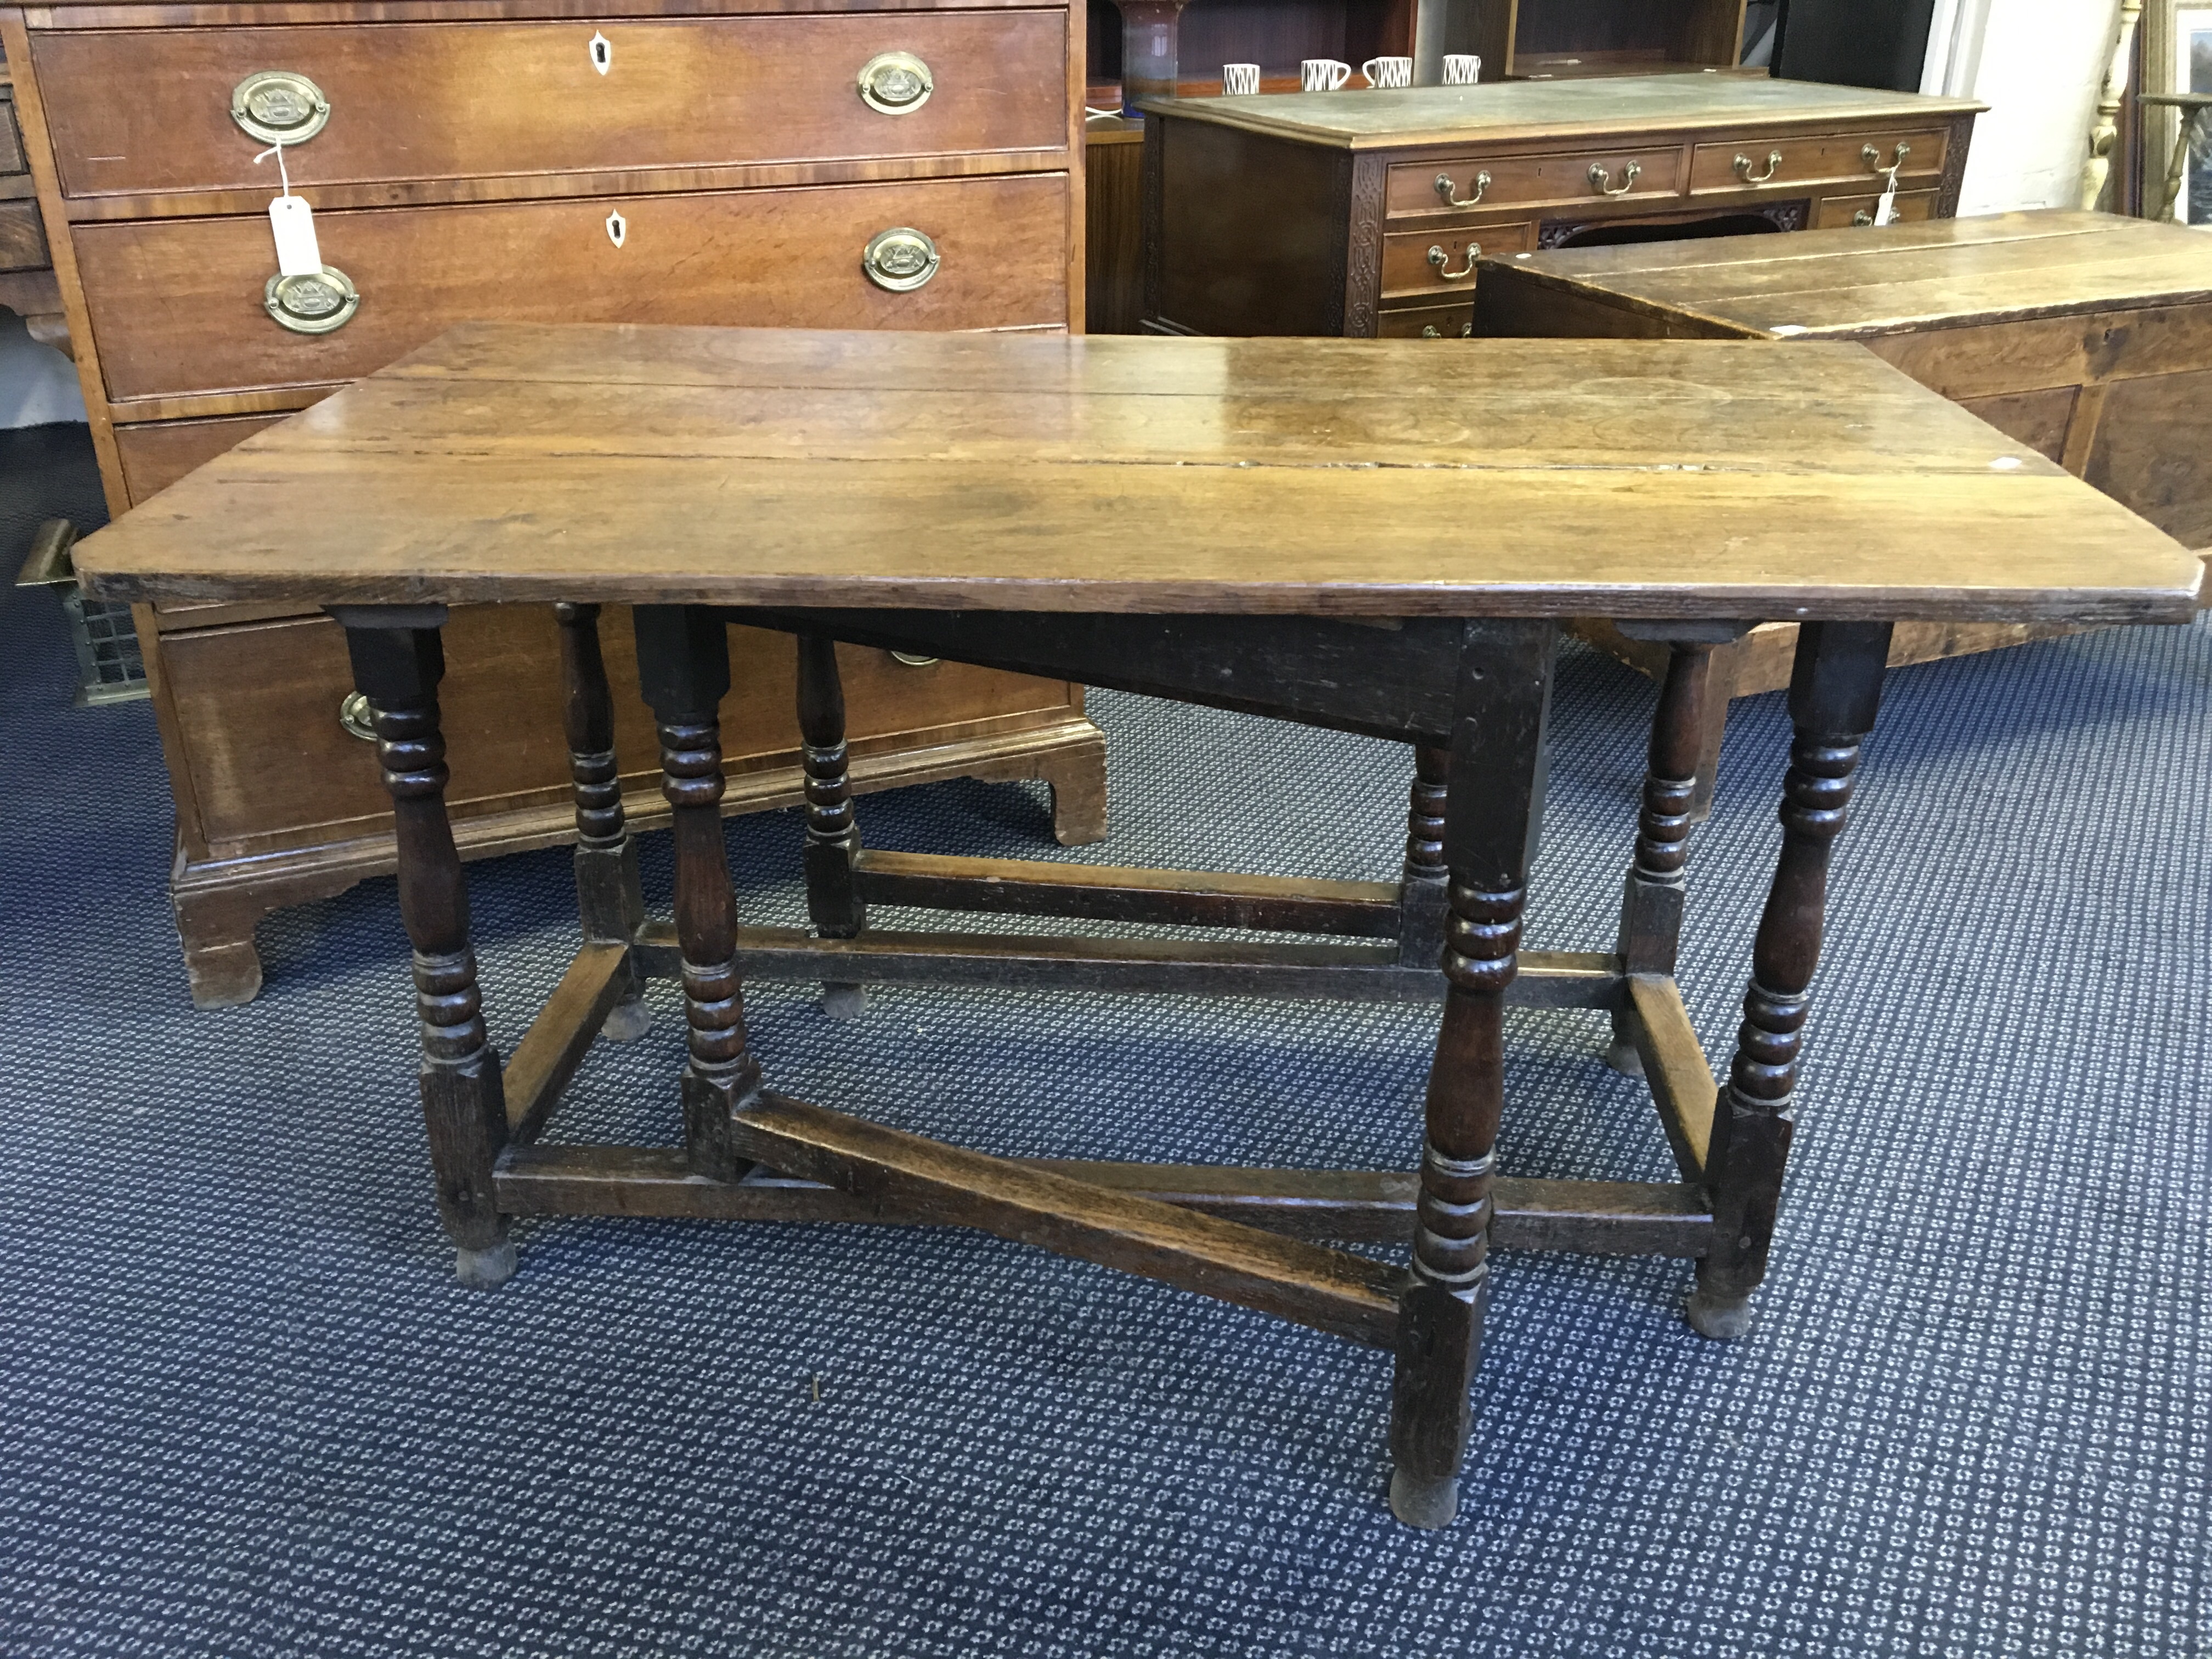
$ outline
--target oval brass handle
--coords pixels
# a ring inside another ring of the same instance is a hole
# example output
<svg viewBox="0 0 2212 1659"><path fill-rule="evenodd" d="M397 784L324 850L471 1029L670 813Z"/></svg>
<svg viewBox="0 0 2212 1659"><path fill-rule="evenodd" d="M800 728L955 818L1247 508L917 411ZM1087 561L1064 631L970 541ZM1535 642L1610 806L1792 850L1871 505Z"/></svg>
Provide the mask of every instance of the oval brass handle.
<svg viewBox="0 0 2212 1659"><path fill-rule="evenodd" d="M1872 227L1875 222L1873 214L1869 210L1860 209L1854 212L1851 222L1853 227Z"/></svg>
<svg viewBox="0 0 2212 1659"><path fill-rule="evenodd" d="M1877 148L1870 143L1863 146L1862 157L1864 163L1874 172L1894 174L1900 167L1911 151L1909 143L1900 142L1895 144L1893 160L1887 164L1881 163Z"/></svg>
<svg viewBox="0 0 2212 1659"><path fill-rule="evenodd" d="M275 321L290 331L309 335L329 334L349 321L358 309L360 296L352 282L337 268L325 264L319 273L289 276L279 274L270 278L264 290L264 307Z"/></svg>
<svg viewBox="0 0 2212 1659"><path fill-rule="evenodd" d="M896 292L909 291L923 286L937 273L941 258L931 237L909 227L896 227L880 232L869 241L863 252L863 268L869 279L884 289Z"/></svg>
<svg viewBox="0 0 2212 1659"><path fill-rule="evenodd" d="M1601 194L1610 197L1624 196L1632 191L1641 172L1640 162L1631 159L1623 170L1623 183L1618 189L1611 188L1609 170L1601 163L1593 163L1589 170L1588 177L1593 187Z"/></svg>
<svg viewBox="0 0 2212 1659"><path fill-rule="evenodd" d="M374 709L366 694L356 691L347 695L340 703L337 715L338 722L346 732L357 738L373 742L378 738L374 726Z"/></svg>
<svg viewBox="0 0 2212 1659"><path fill-rule="evenodd" d="M1474 194L1463 198L1455 195L1455 186L1449 173L1439 173L1434 181L1434 189L1447 206L1456 208L1469 207L1480 203L1493 179L1488 171L1477 173L1474 181Z"/></svg>
<svg viewBox="0 0 2212 1659"><path fill-rule="evenodd" d="M331 114L331 106L316 84L304 76L288 70L262 70L248 76L234 88L229 112L235 124L250 137L264 143L294 145L303 143L322 131Z"/></svg>
<svg viewBox="0 0 2212 1659"><path fill-rule="evenodd" d="M904 52L888 52L872 58L860 70L857 84L860 98L872 110L890 116L912 113L927 101L933 89L933 78L926 63L918 57Z"/></svg>
<svg viewBox="0 0 2212 1659"><path fill-rule="evenodd" d="M1462 280L1474 274L1481 250L1479 243L1470 241L1466 246L1466 262L1463 269L1455 271L1446 269L1448 257L1442 245L1432 245L1427 252L1427 259L1443 281L1452 282Z"/></svg>
<svg viewBox="0 0 2212 1659"><path fill-rule="evenodd" d="M920 668L935 665L939 661L939 658L892 650L890 653L895 661L910 667Z"/></svg>
<svg viewBox="0 0 2212 1659"><path fill-rule="evenodd" d="M1735 170L1741 179L1752 184L1763 184L1772 179L1784 158L1783 154L1778 149L1770 152L1764 173L1754 174L1753 169L1754 164L1751 157L1738 153L1734 159Z"/></svg>

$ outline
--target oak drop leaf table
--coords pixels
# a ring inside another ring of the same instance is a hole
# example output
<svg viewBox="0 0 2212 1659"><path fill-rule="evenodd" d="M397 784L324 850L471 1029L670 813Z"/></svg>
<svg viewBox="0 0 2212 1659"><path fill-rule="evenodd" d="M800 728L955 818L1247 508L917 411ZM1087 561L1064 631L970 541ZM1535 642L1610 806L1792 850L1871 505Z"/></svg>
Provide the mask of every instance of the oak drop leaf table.
<svg viewBox="0 0 2212 1659"><path fill-rule="evenodd" d="M1691 1322L1717 1337L1743 1329L1775 1225L1832 847L1875 714L1893 620L2181 622L2203 577L2198 560L2124 508L1854 345L1507 340L1442 355L1415 342L1062 337L470 325L218 459L78 547L86 591L107 599L312 600L343 623L398 818L400 908L414 949L426 1113L440 1207L465 1281L492 1285L514 1271L509 1216L583 1213L964 1224L1280 1316L1395 1353L1391 1504L1404 1521L1436 1527L1455 1514L1492 1244L1694 1258ZM1296 1171L1002 1160L772 1093L745 1035L744 977L821 981L834 1008L858 1012L872 982L1081 988L1443 1001L1418 1170ZM1313 881L924 856L861 848L846 775L833 641L844 639L1310 722L1412 744L1416 781L1401 882ZM481 601L556 604L566 640L583 948L504 1066L482 1019L438 720L443 606ZM1779 853L1726 1085L1711 1074L1674 982L1703 680L1713 647L1766 619L1800 622ZM1559 619L1597 615L1669 647L1617 939L1600 952L1519 950ZM1683 1176L1677 1183L1511 1181L1494 1172L1509 1003L1607 1012L1617 1063L1644 1074ZM742 927L721 839L715 708L728 684L726 618L795 631L808 787L809 930ZM681 978L689 1029L680 1148L554 1145L541 1133L597 1033L635 1034L645 975ZM596 606L630 602L674 819L674 925L647 920L616 792ZM1294 943L885 932L868 926L870 902L1324 935ZM1328 1240L1411 1239L1408 1269L1328 1246Z"/></svg>

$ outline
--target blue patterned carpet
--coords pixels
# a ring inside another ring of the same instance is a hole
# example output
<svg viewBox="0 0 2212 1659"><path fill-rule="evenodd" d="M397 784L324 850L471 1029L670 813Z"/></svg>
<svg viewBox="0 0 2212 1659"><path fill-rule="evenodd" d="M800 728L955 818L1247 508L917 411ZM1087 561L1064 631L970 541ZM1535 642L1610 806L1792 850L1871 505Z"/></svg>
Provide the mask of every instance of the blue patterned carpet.
<svg viewBox="0 0 2212 1659"><path fill-rule="evenodd" d="M268 989L246 1009L192 1012L165 908L169 810L146 706L67 713L68 661L47 596L4 591L0 607L7 1065L0 1082L0 1650L10 1656L743 1655L779 1659L1085 1656L2212 1654L2207 1580L2212 1347L2207 1317L2212 995L2212 628L2111 632L1899 673L1869 756L1816 998L1796 1156L1759 1328L1740 1346L1705 1343L1680 1322L1683 1263L1503 1256L1462 1520L1436 1535L1398 1527L1383 1507L1387 1357L981 1236L610 1221L528 1224L518 1279L489 1296L458 1288L430 1206L401 936L386 881L268 925ZM757 991L756 1040L780 1088L1001 1153L1410 1164L1432 1011L893 991L856 1027L829 1024L797 989ZM1408 756L1383 744L1103 695L1115 833L1095 858L1382 878L1395 871ZM1564 659L1547 839L1534 879L1532 945L1601 946L1618 898L1651 688L1580 651ZM1509 1173L1664 1177L1668 1161L1639 1088L1600 1066L1601 1016L1517 1013L1503 1162ZM1771 855L1784 720L1770 696L1737 705L1716 818L1696 839L1685 995L1720 1061ZM556 851L471 869L494 1036L510 1048L570 948L567 856ZM1038 855L1049 845L1031 787L957 784L863 801L872 845ZM555 1134L674 1139L678 1020L665 986L648 1040L595 1053ZM787 813L734 822L728 837L752 917L797 919L798 821ZM647 890L665 895L666 848L650 842Z"/></svg>

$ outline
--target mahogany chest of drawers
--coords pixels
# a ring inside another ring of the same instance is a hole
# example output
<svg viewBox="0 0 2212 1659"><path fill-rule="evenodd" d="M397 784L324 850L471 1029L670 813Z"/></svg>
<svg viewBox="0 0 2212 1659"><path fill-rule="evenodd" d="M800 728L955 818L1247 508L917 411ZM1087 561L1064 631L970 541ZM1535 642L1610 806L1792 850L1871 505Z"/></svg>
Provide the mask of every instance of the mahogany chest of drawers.
<svg viewBox="0 0 2212 1659"><path fill-rule="evenodd" d="M1401 89L1157 100L1146 104L1144 326L1159 332L1462 337L1471 331L1475 263L1481 256L1614 240L1870 224L1893 181L1895 216L1920 220L1954 214L1977 103L1711 72Z"/></svg>
<svg viewBox="0 0 2212 1659"><path fill-rule="evenodd" d="M284 3L93 3L0 9L29 173L61 290L112 512L144 501L190 469L465 319L949 329L1065 329L1082 318L1080 13L1061 4L849 0L300 0ZM252 928L270 908L325 895L393 866L389 816L370 749L340 716L350 680L336 625L294 606L167 606L138 618L178 810L175 904L196 1001L242 1001L260 984ZM1059 838L1081 842L1103 835L1103 744L1072 684L854 651L845 664L855 781L866 787L956 775L1042 778L1053 786ZM505 609L454 619L473 640L446 693L456 828L465 855L547 845L571 836L553 617ZM738 643L723 738L732 811L797 802L802 788L788 641L750 633ZM634 822L659 818L656 750L628 667L628 618L611 611L602 629L625 720L617 746ZM267 208L284 185L312 204L323 271L281 276Z"/></svg>

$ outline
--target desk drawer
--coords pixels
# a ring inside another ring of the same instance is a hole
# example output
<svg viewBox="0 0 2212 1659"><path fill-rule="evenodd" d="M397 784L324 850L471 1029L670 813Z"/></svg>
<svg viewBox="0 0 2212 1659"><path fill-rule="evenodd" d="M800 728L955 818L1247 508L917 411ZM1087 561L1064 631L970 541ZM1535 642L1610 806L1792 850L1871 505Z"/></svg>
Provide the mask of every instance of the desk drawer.
<svg viewBox="0 0 2212 1659"><path fill-rule="evenodd" d="M1377 318L1377 338L1468 339L1473 334L1473 309L1470 303L1453 306L1427 306L1381 312Z"/></svg>
<svg viewBox="0 0 2212 1659"><path fill-rule="evenodd" d="M1906 149L1899 173L1901 178L1933 176L1942 173L1948 135L1940 130L1866 131L1814 137L1778 136L1698 145L1693 155L1690 187L1692 194L1741 191L1748 188L1801 188L1808 184L1865 181L1879 185L1902 144Z"/></svg>
<svg viewBox="0 0 2212 1659"><path fill-rule="evenodd" d="M36 200L27 199L0 200L0 271L44 269L52 263Z"/></svg>
<svg viewBox="0 0 2212 1659"><path fill-rule="evenodd" d="M1856 225L1871 226L1881 199L1879 191L1869 195L1828 196L1819 204L1814 225L1815 228L1848 228ZM1917 191L1899 191L1894 204L1895 222L1918 222L1931 219L1937 191L1929 189Z"/></svg>
<svg viewBox="0 0 2212 1659"><path fill-rule="evenodd" d="M1065 147L1066 12L1020 10L984 14L913 11L822 15L103 31L36 34L33 47L64 193L73 196L275 186L274 163L252 161L265 146L232 118L233 88L256 71L290 71L313 82L330 107L321 130L287 147L285 161L295 185L410 181L550 172L590 172ZM857 82L862 65L889 52L911 52L929 68L933 88L903 113L884 113L862 100ZM606 73L592 65L594 40L606 43Z"/></svg>
<svg viewBox="0 0 2212 1659"><path fill-rule="evenodd" d="M1385 208L1390 216L1596 202L1614 196L1641 201L1679 194L1681 152L1676 144L1660 144L1650 148L1579 151L1569 154L1495 158L1459 158L1393 165L1389 170ZM1438 179L1449 180L1455 210L1439 186ZM1632 165L1637 172L1633 183L1623 191ZM1602 169L1603 183L1592 173Z"/></svg>
<svg viewBox="0 0 2212 1659"><path fill-rule="evenodd" d="M1381 272L1381 295L1386 298L1419 296L1438 300L1470 294L1474 284L1474 263L1485 253L1494 255L1525 252L1534 246L1534 224L1532 221L1472 228L1401 232L1385 235Z"/></svg>
<svg viewBox="0 0 2212 1659"><path fill-rule="evenodd" d="M322 257L358 289L358 311L331 332L303 335L277 325L264 304L276 257L265 217L187 219L82 226L74 239L111 399L328 384L368 374L463 319L937 329L1066 325L1066 175L1041 173L878 185L337 212L316 216ZM941 263L918 288L890 292L863 272L862 253L878 233L903 226L932 238ZM621 244L610 234L609 216L619 216Z"/></svg>

